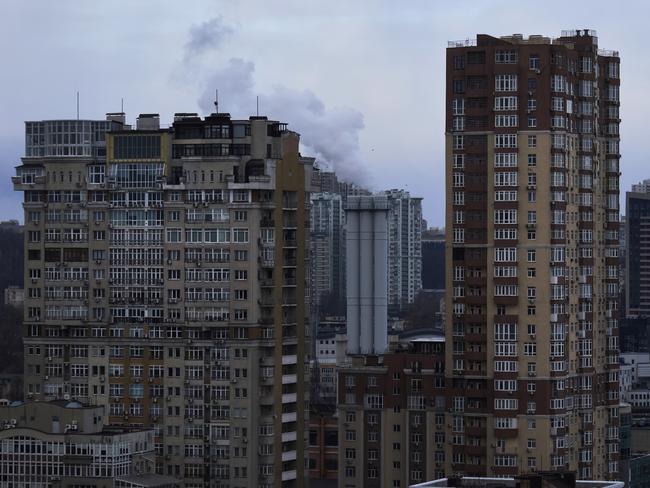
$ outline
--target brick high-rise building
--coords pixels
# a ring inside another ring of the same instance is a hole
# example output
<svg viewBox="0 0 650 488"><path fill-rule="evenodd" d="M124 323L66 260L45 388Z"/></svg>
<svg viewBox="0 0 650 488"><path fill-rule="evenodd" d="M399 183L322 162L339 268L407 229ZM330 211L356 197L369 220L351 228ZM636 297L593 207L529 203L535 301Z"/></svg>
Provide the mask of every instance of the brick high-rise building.
<svg viewBox="0 0 650 488"><path fill-rule="evenodd" d="M305 425L308 419L308 392L305 366L308 307L305 267L308 256L309 193L313 160L298 153L299 136L282 123L262 117L234 121L228 114L213 114L203 119L194 114L177 114L171 128L161 130L157 115L141 115L135 129L123 125L124 114L112 114L107 121L51 121L26 123L26 155L13 180L16 190L24 191L26 233L25 272L26 294L24 328L26 395L33 400L73 399L105 406L110 423L152 427L156 434L157 461L161 473L183 479L186 487L271 486L305 486Z"/></svg>
<svg viewBox="0 0 650 488"><path fill-rule="evenodd" d="M566 31L558 38L514 35L501 38L478 34L476 41L453 42L447 51L446 168L447 187L446 368L448 403L446 472L479 476L514 475L537 470L574 470L581 479L610 479L618 477L618 369L619 85L619 58L616 52L599 50L594 31Z"/></svg>
<svg viewBox="0 0 650 488"><path fill-rule="evenodd" d="M382 355L356 355L338 366L338 404L339 454L338 473L339 487L357 487L380 488L405 487L431 479L443 477L445 473L445 427L444 338L427 329L413 329L390 341L394 348Z"/></svg>

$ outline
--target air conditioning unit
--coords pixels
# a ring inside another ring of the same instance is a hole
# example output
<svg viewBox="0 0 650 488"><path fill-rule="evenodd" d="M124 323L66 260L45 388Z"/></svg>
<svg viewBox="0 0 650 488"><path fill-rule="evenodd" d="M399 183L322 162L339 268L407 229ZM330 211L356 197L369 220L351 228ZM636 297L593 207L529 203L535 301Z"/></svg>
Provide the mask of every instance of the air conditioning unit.
<svg viewBox="0 0 650 488"><path fill-rule="evenodd" d="M64 400L70 400L70 394L64 394L63 396Z"/></svg>

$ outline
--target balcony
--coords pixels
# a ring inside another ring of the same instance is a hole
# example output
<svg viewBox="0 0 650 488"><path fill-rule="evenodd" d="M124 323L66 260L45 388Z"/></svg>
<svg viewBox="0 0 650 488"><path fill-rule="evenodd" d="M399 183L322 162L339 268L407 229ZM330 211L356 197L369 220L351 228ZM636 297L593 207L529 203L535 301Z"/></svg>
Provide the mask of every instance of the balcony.
<svg viewBox="0 0 650 488"><path fill-rule="evenodd" d="M274 296L261 296L258 300L259 305L263 307L272 307L275 305L275 301L273 297Z"/></svg>
<svg viewBox="0 0 650 488"><path fill-rule="evenodd" d="M271 227L275 227L275 221L272 219L261 219L260 222L260 227L266 228Z"/></svg>
<svg viewBox="0 0 650 488"><path fill-rule="evenodd" d="M290 451L288 451L282 452L282 461L289 461L296 460L296 451L294 450Z"/></svg>
<svg viewBox="0 0 650 488"><path fill-rule="evenodd" d="M297 364L297 355L285 355L287 356L282 356L282 365Z"/></svg>
<svg viewBox="0 0 650 488"><path fill-rule="evenodd" d="M294 480L297 478L297 474L296 470L292 470L290 471L283 471L282 474L282 481L287 481Z"/></svg>

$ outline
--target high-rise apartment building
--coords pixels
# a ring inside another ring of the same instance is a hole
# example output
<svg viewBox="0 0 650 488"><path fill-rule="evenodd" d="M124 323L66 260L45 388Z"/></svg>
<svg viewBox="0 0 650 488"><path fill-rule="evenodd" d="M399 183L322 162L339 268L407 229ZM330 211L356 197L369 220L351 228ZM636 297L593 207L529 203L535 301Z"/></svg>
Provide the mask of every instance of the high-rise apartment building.
<svg viewBox="0 0 650 488"><path fill-rule="evenodd" d="M308 257L309 193L313 160L299 155L299 136L283 124L260 116L238 121L221 112L201 119L195 114L176 114L172 127L161 130L157 114L140 115L135 129L125 126L123 114L111 114L108 121L51 121L26 123L26 155L13 180L15 189L23 191L27 231L25 259L26 296L24 326L26 396L35 400L72 399L105 406L110 423L153 427L160 473L183 479L186 487L304 486L305 425L309 413L305 369L308 307L305 262Z"/></svg>
<svg viewBox="0 0 650 488"><path fill-rule="evenodd" d="M447 278L446 368L448 403L446 472L482 476L507 476L538 470L573 470L582 479L614 479L619 471L618 367L619 85L619 58L616 52L599 50L594 31L565 31L560 38L515 35L501 38L478 34L476 41L453 42L447 51L446 170L447 185Z"/></svg>
<svg viewBox="0 0 650 488"><path fill-rule="evenodd" d="M626 192L625 241L625 246L623 250L625 254L625 315L630 318L650 316L650 179L639 184L633 185L631 192Z"/></svg>
<svg viewBox="0 0 650 488"><path fill-rule="evenodd" d="M343 302L345 301L345 217L342 196L336 193L312 193L311 198L310 220L311 228L310 240L311 244L311 256L310 269L312 305L319 305L322 299L328 297Z"/></svg>
<svg viewBox="0 0 650 488"><path fill-rule="evenodd" d="M389 204L388 225L388 301L390 313L398 313L412 303L422 287L422 216L421 197L412 197L408 191L394 189L378 193L378 195L386 196Z"/></svg>

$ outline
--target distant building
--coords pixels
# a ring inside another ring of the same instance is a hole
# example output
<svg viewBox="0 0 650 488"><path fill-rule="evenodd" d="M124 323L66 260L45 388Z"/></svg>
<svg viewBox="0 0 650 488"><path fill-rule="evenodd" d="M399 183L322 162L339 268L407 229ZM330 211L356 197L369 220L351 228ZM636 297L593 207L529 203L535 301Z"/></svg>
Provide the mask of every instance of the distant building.
<svg viewBox="0 0 650 488"><path fill-rule="evenodd" d="M345 217L342 196L336 193L313 193L311 197L310 224L311 236L310 265L312 304L320 305L322 299L328 296L345 302Z"/></svg>
<svg viewBox="0 0 650 488"><path fill-rule="evenodd" d="M422 288L428 290L444 290L445 286L445 238L444 233L435 235L432 235L425 232L422 237Z"/></svg>
<svg viewBox="0 0 650 488"><path fill-rule="evenodd" d="M182 482L171 477L155 475L155 449L153 429L108 426L104 425L105 413L103 406L85 406L77 402L54 401L50 402L17 402L7 405L0 405L0 486L8 487L48 488L52 486L63 488L73 488L81 486L132 488L138 487L173 488L181 486Z"/></svg>
<svg viewBox="0 0 650 488"><path fill-rule="evenodd" d="M388 221L388 303L390 315L396 315L405 310L408 305L412 303L422 287L422 198L412 197L408 191L393 189L376 194L387 197L389 206Z"/></svg>
<svg viewBox="0 0 650 488"><path fill-rule="evenodd" d="M625 275L626 279L625 290L626 317L641 317L650 316L650 196L648 184L648 179L642 183L633 186L633 192L626 192L626 215L625 219L626 225L625 232L626 250Z"/></svg>
<svg viewBox="0 0 650 488"><path fill-rule="evenodd" d="M624 352L650 352L650 347L649 343L650 335L650 316L629 316L620 318L620 350Z"/></svg>
<svg viewBox="0 0 650 488"><path fill-rule="evenodd" d="M0 374L0 399L6 399L12 401L18 401L24 399L23 390L23 374Z"/></svg>
<svg viewBox="0 0 650 488"><path fill-rule="evenodd" d="M24 302L24 290L22 287L14 286L9 286L4 291L4 304L15 307L22 307Z"/></svg>

